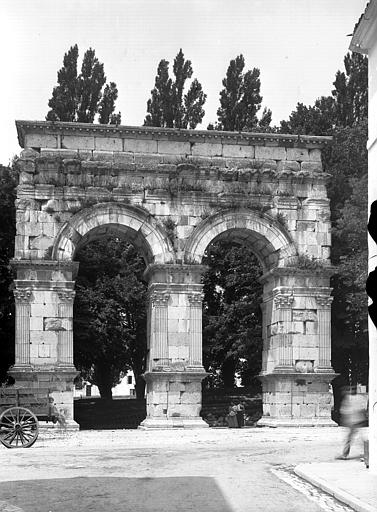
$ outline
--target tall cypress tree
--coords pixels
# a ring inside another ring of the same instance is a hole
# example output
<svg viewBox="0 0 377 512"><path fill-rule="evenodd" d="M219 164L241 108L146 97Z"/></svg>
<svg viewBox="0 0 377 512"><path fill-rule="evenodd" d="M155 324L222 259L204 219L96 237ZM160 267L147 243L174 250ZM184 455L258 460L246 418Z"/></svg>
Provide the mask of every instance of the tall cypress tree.
<svg viewBox="0 0 377 512"><path fill-rule="evenodd" d="M192 77L193 71L192 65L190 60L185 59L181 48L173 63L173 67L174 81L169 75L169 62L163 59L159 63L155 80L155 85L151 92L151 97L147 103L147 114L144 123L145 126L150 126L174 128L190 128L194 129L202 120L205 113L203 108L206 98L201 85L196 78L193 80L186 94L184 94L186 82Z"/></svg>
<svg viewBox="0 0 377 512"><path fill-rule="evenodd" d="M94 122L97 114L99 114L99 123L104 124L120 124L120 113L113 115L118 92L114 81L103 88L106 83L106 77L104 71L104 64L100 62L95 55L95 50L89 48L85 53L83 60L80 74L77 73L78 49L77 43L64 55L63 66L58 72L58 85L54 87L51 98L48 103L50 110L47 114L46 120L53 121L62 121L90 123Z"/></svg>
<svg viewBox="0 0 377 512"><path fill-rule="evenodd" d="M217 111L218 121L215 129L231 131L251 131L259 128L266 129L269 125L271 121L271 111L265 108L260 122L258 121L257 114L261 107L262 97L260 94L261 81L260 83L260 71L257 67L244 73L245 61L242 54L230 61L226 75L222 82L224 88L220 91L220 106Z"/></svg>

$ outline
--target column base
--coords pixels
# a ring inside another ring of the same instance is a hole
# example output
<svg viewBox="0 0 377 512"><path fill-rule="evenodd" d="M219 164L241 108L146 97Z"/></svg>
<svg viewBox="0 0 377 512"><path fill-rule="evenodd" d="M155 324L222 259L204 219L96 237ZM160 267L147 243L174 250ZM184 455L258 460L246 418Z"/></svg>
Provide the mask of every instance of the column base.
<svg viewBox="0 0 377 512"><path fill-rule="evenodd" d="M78 431L80 428L80 426L76 421L72 420L67 420L65 426L61 426L58 422L54 424L55 423L44 421L39 421L39 427L40 431L49 430L55 430L71 432L72 431Z"/></svg>
<svg viewBox="0 0 377 512"><path fill-rule="evenodd" d="M172 429L188 429L207 428L210 426L201 418L185 418L181 417L163 418L150 418L145 419L137 428L141 430Z"/></svg>
<svg viewBox="0 0 377 512"><path fill-rule="evenodd" d="M303 418L282 418L282 419L267 417L267 416L261 418L257 423L257 427L268 427L272 428L283 427L338 427L338 424L332 420L328 418L311 418L307 419Z"/></svg>

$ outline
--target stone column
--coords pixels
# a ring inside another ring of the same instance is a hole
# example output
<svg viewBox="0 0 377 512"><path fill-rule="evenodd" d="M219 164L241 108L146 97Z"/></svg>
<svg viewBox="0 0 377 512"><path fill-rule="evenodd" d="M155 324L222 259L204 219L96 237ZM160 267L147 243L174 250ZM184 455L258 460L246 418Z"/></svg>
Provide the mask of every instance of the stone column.
<svg viewBox="0 0 377 512"><path fill-rule="evenodd" d="M202 309L203 293L194 293L188 295L188 299L190 306L189 331L190 335L189 358L189 367L198 368L202 368Z"/></svg>
<svg viewBox="0 0 377 512"><path fill-rule="evenodd" d="M30 314L31 308L30 303L32 299L32 291L27 289L15 289L13 293L15 298L16 312L15 341L15 367L30 367Z"/></svg>
<svg viewBox="0 0 377 512"><path fill-rule="evenodd" d="M293 355L291 331L292 313L292 306L294 299L292 294L280 294L274 297L275 307L277 309L279 326L279 347L278 366L283 369L293 369Z"/></svg>
<svg viewBox="0 0 377 512"><path fill-rule="evenodd" d="M168 309L169 293L166 291L154 291L150 294L151 308L151 336L152 336L150 348L150 360L151 370L159 368L163 368L169 366L168 339Z"/></svg>
<svg viewBox="0 0 377 512"><path fill-rule="evenodd" d="M334 298L330 296L323 295L316 297L317 305L318 328L319 336L319 349L318 366L317 371L322 369L328 372L331 368L331 304Z"/></svg>
<svg viewBox="0 0 377 512"><path fill-rule="evenodd" d="M58 366L69 367L73 367L73 332L72 328L73 312L73 305L75 294L75 290L64 290L58 292L58 296L61 301L58 308L59 319L62 319L62 323L61 330L58 331L57 363Z"/></svg>

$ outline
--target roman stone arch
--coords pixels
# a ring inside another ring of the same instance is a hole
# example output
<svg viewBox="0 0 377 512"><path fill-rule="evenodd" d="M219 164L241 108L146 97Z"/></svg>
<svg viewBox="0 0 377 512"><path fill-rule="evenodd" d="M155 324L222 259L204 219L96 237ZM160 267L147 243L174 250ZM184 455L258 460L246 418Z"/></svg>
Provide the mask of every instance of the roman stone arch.
<svg viewBox="0 0 377 512"><path fill-rule="evenodd" d="M147 384L147 417L141 428L207 427L201 416L201 381L207 376L202 363L202 257L210 241L228 237L251 246L262 265L263 357L260 378L263 384L263 425L331 425L331 399L329 384L335 375L331 365L331 234L329 202L326 189L327 176L322 169L321 150L331 138L275 134L262 134L95 125L77 123L16 121L19 141L23 149L17 162L19 173L16 204L17 227L13 265L17 273L14 290L16 309L15 365L9 371L20 385L49 389L73 428L73 379L77 374L73 359L73 306L78 263L74 261L75 253L85 243L113 231L122 234L139 248L147 264L145 277L148 282L148 360L144 377Z"/></svg>
<svg viewBox="0 0 377 512"><path fill-rule="evenodd" d="M77 213L64 224L57 236L53 246L52 255L52 260L73 261L76 250L95 238L103 237L112 231L122 234L140 250L147 264L156 263L172 263L174 259L174 252L170 241L147 211L139 207L108 202L98 204L82 210Z"/></svg>
<svg viewBox="0 0 377 512"><path fill-rule="evenodd" d="M232 238L237 241L251 245L265 272L273 267L283 266L290 263L294 263L297 252L293 242L287 233L285 228L272 218L255 210L236 209L217 213L201 222L195 229L186 243L185 252L185 260L197 263L201 263L205 251L208 245L216 239Z"/></svg>

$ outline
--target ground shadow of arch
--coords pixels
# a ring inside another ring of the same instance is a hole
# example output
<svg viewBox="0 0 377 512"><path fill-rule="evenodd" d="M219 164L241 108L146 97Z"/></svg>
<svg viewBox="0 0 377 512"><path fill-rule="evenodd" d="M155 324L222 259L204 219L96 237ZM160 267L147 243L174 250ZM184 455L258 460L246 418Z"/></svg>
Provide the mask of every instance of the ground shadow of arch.
<svg viewBox="0 0 377 512"><path fill-rule="evenodd" d="M202 221L195 229L186 243L184 255L186 263L201 263L205 250L211 242L220 239L232 238L243 243L250 243L256 255L262 266L264 272L273 267L284 266L288 264L292 264L297 256L297 252L294 243L284 227L275 219L260 212L245 209L239 210L233 209L219 212Z"/></svg>
<svg viewBox="0 0 377 512"><path fill-rule="evenodd" d="M175 263L174 251L171 243L163 228L156 221L147 210L137 206L125 205L109 202L85 208L74 215L64 224L57 236L52 250L52 259L72 261L78 249L93 239L106 236L112 232L123 234L140 250L147 264L154 263Z"/></svg>

